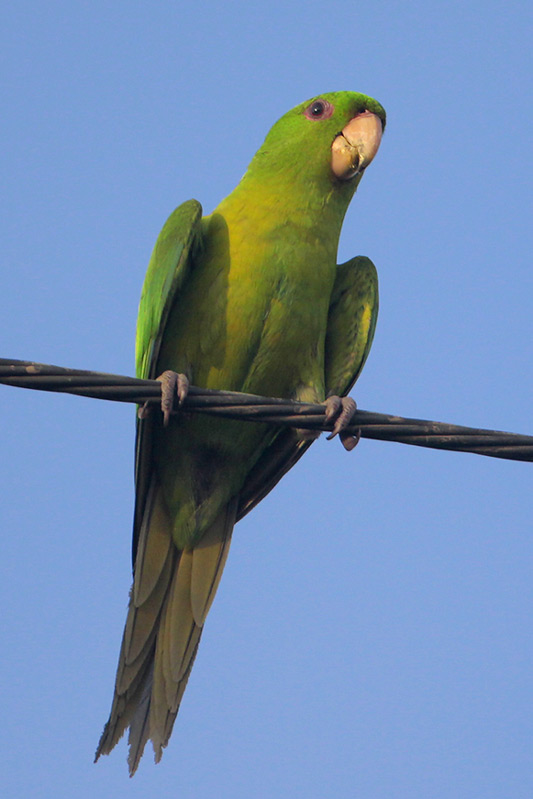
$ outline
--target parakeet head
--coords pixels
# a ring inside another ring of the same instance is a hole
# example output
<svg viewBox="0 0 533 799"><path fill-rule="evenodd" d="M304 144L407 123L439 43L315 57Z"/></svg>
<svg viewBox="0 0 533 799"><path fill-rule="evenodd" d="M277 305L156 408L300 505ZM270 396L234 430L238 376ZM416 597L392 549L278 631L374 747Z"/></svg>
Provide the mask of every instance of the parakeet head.
<svg viewBox="0 0 533 799"><path fill-rule="evenodd" d="M365 95L352 92L334 92L319 95L299 105L284 115L272 128L250 166L250 172L256 170L286 176L292 181L312 184L326 190L336 187L351 196L365 169L372 161L379 147L386 117L384 109L377 101Z"/></svg>

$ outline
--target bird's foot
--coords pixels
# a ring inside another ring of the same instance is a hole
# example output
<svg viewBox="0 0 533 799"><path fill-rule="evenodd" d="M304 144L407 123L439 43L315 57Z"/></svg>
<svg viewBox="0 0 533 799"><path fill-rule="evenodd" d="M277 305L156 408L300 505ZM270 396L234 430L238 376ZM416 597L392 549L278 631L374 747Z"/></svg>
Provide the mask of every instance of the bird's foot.
<svg viewBox="0 0 533 799"><path fill-rule="evenodd" d="M349 451L353 450L359 441L361 436L360 429L355 436L345 430L350 424L357 409L355 401L350 397L341 397L334 395L327 398L323 404L326 405L325 422L334 422L333 431L327 437L327 441L338 435L345 449Z"/></svg>
<svg viewBox="0 0 533 799"><path fill-rule="evenodd" d="M181 406L188 395L189 387L189 379L184 373L177 373L170 370L167 370L155 379L161 382L161 408L163 415L163 422L164 426L168 425L171 413L174 407L174 399L177 394L178 400L178 405Z"/></svg>
<svg viewBox="0 0 533 799"><path fill-rule="evenodd" d="M163 425L167 426L174 407L174 401L176 394L178 398L178 405L181 406L188 395L189 387L189 378L184 374L167 370L155 379L161 383L161 408L163 415ZM138 410L138 416L141 420L148 415L151 405L147 402Z"/></svg>

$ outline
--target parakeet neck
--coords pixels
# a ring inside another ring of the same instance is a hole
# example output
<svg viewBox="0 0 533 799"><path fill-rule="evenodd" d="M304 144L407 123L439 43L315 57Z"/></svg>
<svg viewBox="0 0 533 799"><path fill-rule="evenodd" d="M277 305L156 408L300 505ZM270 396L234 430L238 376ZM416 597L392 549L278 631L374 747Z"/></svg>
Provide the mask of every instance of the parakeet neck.
<svg viewBox="0 0 533 799"><path fill-rule="evenodd" d="M333 257L335 257L342 224L348 205L360 178L343 185L327 176L308 175L304 176L296 170L288 171L249 170L232 193L215 210L223 216L230 227L236 224L242 226L253 225L254 234L259 230L266 236L283 227L285 234L293 228L295 235L308 234L333 250Z"/></svg>

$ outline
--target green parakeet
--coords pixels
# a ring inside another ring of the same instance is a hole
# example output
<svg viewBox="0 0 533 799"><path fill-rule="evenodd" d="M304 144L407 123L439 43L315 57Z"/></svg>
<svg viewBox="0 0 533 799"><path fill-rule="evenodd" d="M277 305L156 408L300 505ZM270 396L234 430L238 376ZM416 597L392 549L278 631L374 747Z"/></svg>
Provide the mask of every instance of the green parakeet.
<svg viewBox="0 0 533 799"><path fill-rule="evenodd" d="M347 394L361 371L373 338L378 306L377 276L372 262L360 256L338 266L336 260L339 236L345 212L365 169L378 150L386 115L379 102L356 92L322 94L292 109L273 126L236 189L208 216L203 217L200 203L190 199L170 215L155 244L141 296L136 343L137 376L150 379L170 370L180 375L176 388L183 396L188 378L194 385L316 402ZM129 726L129 773L135 773L146 742L151 738L157 762L168 742L194 660L208 610L214 597L228 552L234 524L262 499L311 444L312 437L302 431L196 415L175 414L166 420L157 410L141 413L137 424L136 489L133 548L134 578L120 654L112 708L95 756L109 753Z"/></svg>

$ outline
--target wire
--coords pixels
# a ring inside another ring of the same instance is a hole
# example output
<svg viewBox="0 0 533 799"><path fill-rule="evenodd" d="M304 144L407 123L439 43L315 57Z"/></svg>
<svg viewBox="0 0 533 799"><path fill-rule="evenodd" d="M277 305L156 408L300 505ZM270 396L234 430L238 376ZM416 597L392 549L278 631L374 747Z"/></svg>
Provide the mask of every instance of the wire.
<svg viewBox="0 0 533 799"><path fill-rule="evenodd" d="M365 438L391 441L425 447L473 453L512 460L533 461L533 436L481 429L357 410L347 431ZM82 370L70 369L27 361L0 359L0 383L24 388L67 393L101 399L142 404L146 402L159 404L161 399L161 383L156 381ZM227 418L323 431L332 430L332 424L325 424L325 406L235 392L211 390L190 386L188 395L181 409L188 412L206 413Z"/></svg>

